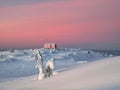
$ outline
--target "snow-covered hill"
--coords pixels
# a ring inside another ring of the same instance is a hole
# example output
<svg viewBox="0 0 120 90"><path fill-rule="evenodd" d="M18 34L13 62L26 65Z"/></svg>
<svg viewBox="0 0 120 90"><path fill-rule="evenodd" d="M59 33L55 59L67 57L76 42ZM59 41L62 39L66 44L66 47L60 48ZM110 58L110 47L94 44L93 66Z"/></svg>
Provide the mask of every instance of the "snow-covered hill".
<svg viewBox="0 0 120 90"><path fill-rule="evenodd" d="M14 52L5 51L1 51L0 54L0 82L3 81L15 78L31 76L32 75L38 74L38 70L36 69L35 68L36 61L35 58L36 53L35 50L29 49L31 50L14 50ZM76 49L72 49L70 48L68 49L66 48L54 50L45 49L41 48L42 49L38 49L42 55L43 59L44 66L45 64L49 59L54 58L55 60L55 70L58 71L66 69L64 68L69 68L75 66L79 64L81 64L93 61L94 60L101 59L99 58L104 58L104 56L98 53L91 51L90 50L90 54L87 50Z"/></svg>

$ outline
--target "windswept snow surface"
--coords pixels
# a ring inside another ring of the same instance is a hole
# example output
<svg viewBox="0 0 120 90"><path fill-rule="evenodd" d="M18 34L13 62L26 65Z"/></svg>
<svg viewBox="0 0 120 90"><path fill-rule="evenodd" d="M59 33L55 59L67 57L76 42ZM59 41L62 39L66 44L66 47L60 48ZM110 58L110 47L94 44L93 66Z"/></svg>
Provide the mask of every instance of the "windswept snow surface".
<svg viewBox="0 0 120 90"><path fill-rule="evenodd" d="M16 50L13 52L6 51L2 51L1 50L0 55L2 55L2 59L0 56L0 82L16 79L17 78L30 76L38 74L38 70L36 69L35 68L36 61L35 58L35 54L36 56L35 50L29 49L31 50ZM45 49L41 48L42 49L36 49L39 50L42 55L44 63L45 66L45 64L49 59L54 58L55 60L55 70L58 71L64 70L75 66L79 64L81 64L93 61L94 60L101 59L99 58L104 58L104 56L98 53L96 53L92 51L89 54L88 51L83 50L79 49L68 49L66 48L54 50Z"/></svg>
<svg viewBox="0 0 120 90"><path fill-rule="evenodd" d="M0 90L120 90L120 70L119 72L120 66L120 56L116 57L111 57L88 63L81 65L79 65L69 70L61 72L58 74L52 77L41 80L34 79L38 76L34 76L18 79L17 79L13 81L1 82L0 85Z"/></svg>

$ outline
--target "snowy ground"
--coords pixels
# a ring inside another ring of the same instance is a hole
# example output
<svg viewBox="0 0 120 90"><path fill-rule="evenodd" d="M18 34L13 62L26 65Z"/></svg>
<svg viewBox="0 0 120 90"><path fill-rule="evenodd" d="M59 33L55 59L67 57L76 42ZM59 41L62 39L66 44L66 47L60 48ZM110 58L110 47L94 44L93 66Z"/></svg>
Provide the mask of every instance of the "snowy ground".
<svg viewBox="0 0 120 90"><path fill-rule="evenodd" d="M49 50L39 49L42 55L45 64L49 59L54 58L55 60L55 64L56 68L55 71L58 71L58 74L52 77L44 79L45 80L37 80L37 78L38 70L34 68L36 63L35 56L35 51L33 50L17 50L16 49L14 53L8 51L0 52L0 55L3 55L1 60L0 58L0 90L120 90L120 77L119 79L120 74L119 70L120 66L120 57L107 57L107 58L102 55L98 53L92 52L92 50L89 54L88 51L83 50L79 49L60 49L53 51L54 50Z"/></svg>
<svg viewBox="0 0 120 90"><path fill-rule="evenodd" d="M31 50L15 50L13 54L13 52L6 51L2 51L1 50L0 55L2 55L2 58L0 58L0 82L3 81L5 81L9 79L10 80L21 77L25 77L34 75L38 74L38 70L36 69L35 68L36 61L35 58L36 53L35 50L29 49ZM41 52L44 62L44 66L45 64L49 59L54 58L55 60L55 70L57 71L64 70L66 68L74 66L78 64L80 64L92 61L93 60L100 59L98 58L103 58L103 56L101 54L92 52L92 50L90 54L89 55L88 51L86 51L79 49L67 49L63 48L65 49L60 49L53 51L55 50L49 50L39 49L40 53Z"/></svg>

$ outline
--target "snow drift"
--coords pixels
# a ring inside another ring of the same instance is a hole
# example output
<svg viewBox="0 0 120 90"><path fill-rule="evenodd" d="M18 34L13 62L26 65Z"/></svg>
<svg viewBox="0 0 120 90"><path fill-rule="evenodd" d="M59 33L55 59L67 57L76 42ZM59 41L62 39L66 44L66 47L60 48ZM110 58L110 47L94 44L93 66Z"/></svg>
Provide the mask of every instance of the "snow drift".
<svg viewBox="0 0 120 90"><path fill-rule="evenodd" d="M28 78L22 78L17 80L0 83L0 90L120 90L120 70L119 72L120 66L120 56L116 57L114 57L103 59L101 60L88 63L78 66L77 66L72 69L65 71L61 72L55 76L42 80L38 81L40 80L34 79L38 76L26 77Z"/></svg>

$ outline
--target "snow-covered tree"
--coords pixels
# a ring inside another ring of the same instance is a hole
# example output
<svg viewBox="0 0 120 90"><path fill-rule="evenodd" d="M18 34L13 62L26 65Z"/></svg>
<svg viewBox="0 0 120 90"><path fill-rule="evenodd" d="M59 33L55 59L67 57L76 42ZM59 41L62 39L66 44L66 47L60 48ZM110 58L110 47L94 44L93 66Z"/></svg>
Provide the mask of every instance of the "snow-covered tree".
<svg viewBox="0 0 120 90"><path fill-rule="evenodd" d="M36 52L36 57L37 63L35 67L36 68L38 68L39 72L38 80L39 79L40 80L44 78L45 76L43 65L43 60L41 55L39 51L37 49Z"/></svg>
<svg viewBox="0 0 120 90"><path fill-rule="evenodd" d="M46 73L48 77L52 76L53 75L53 71L55 67L54 64L54 59L50 59L52 60L48 60L48 62L46 64Z"/></svg>

